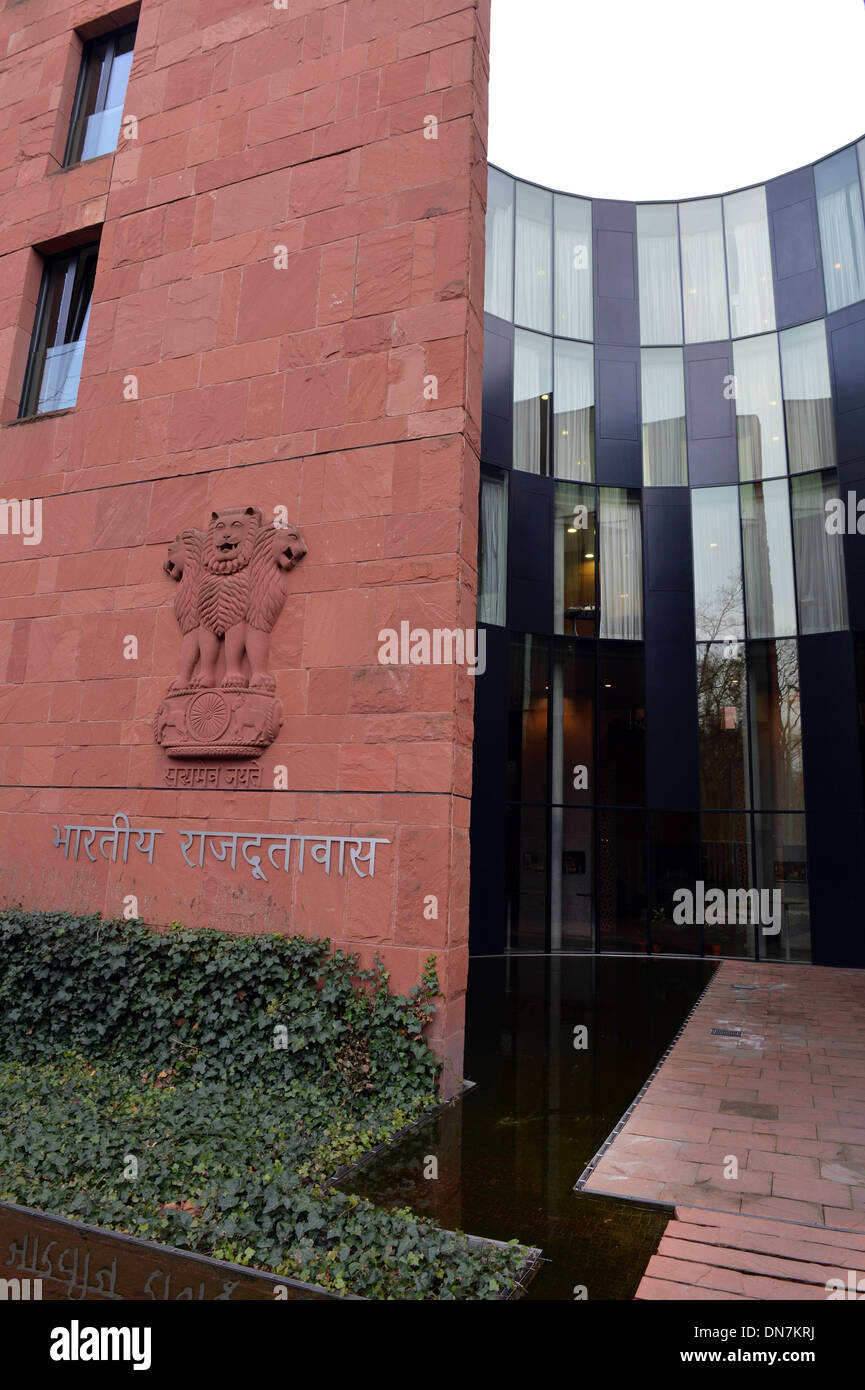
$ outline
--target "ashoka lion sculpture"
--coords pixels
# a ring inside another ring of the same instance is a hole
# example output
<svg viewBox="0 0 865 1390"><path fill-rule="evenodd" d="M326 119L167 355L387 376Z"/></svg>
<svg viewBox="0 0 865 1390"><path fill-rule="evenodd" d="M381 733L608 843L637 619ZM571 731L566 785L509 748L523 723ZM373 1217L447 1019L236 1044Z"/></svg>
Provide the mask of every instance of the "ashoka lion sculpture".
<svg viewBox="0 0 865 1390"><path fill-rule="evenodd" d="M207 531L183 530L170 546L164 570L179 586L174 609L182 634L180 670L154 720L156 740L170 756L231 757L259 755L272 741L282 724L282 706L275 696L276 680L268 671L269 636L283 608L287 593L287 575L308 552L297 527L263 523L258 507L213 511Z"/></svg>

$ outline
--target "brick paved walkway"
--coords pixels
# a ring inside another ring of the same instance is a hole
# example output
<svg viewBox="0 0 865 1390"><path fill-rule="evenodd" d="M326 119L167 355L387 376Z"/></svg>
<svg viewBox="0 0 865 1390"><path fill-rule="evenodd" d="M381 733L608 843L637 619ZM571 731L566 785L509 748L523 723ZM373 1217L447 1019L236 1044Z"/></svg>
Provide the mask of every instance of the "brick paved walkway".
<svg viewBox="0 0 865 1390"><path fill-rule="evenodd" d="M800 1223L865 1232L865 972L807 966L723 962L681 1036L627 1122L586 1183L584 1190ZM739 1038L712 1037L712 1028L742 1031ZM738 1176L724 1177L734 1169L730 1158L737 1160Z"/></svg>
<svg viewBox="0 0 865 1390"><path fill-rule="evenodd" d="M865 1235L730 1213L714 1213L680 1206L665 1230L657 1254L651 1258L635 1297L640 1300L797 1300L826 1301L830 1292L838 1294L837 1283L826 1289L829 1279L841 1280L842 1292L849 1294L865 1272Z"/></svg>

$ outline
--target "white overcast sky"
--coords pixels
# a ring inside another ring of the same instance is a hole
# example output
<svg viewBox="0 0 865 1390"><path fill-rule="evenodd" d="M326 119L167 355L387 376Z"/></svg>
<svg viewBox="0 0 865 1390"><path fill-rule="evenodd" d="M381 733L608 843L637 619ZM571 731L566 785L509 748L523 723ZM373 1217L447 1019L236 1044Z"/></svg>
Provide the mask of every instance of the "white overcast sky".
<svg viewBox="0 0 865 1390"><path fill-rule="evenodd" d="M865 134L865 5L862 0L492 0L489 160L518 176L589 197L652 200L711 194L765 180L809 162Z"/></svg>

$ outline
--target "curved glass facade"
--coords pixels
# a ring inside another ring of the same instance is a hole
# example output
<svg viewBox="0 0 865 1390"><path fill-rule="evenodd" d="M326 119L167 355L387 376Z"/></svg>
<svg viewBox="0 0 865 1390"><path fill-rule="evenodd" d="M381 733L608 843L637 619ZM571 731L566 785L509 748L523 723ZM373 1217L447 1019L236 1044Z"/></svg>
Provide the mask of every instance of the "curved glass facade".
<svg viewBox="0 0 865 1390"><path fill-rule="evenodd" d="M865 927L857 910L858 868L865 855L863 800L865 680L865 542L857 529L859 496L865 514L865 218L863 214L864 141L759 187L686 202L635 204L570 197L489 169L478 621L487 627L487 674L477 682L472 840L472 950L603 950L727 955L865 965Z"/></svg>

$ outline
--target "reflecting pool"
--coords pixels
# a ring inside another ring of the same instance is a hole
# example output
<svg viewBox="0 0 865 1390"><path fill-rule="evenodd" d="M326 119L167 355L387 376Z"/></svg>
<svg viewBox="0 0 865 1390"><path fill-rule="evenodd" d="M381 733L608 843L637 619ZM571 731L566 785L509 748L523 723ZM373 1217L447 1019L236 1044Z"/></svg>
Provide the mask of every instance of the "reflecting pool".
<svg viewBox="0 0 865 1390"><path fill-rule="evenodd" d="M418 1213L435 1217L444 1227L501 1240L513 1239L542 1248L545 1260L525 1295L530 1299L573 1300L583 1285L588 1299L631 1299L668 1218L666 1209L573 1191L576 1181L630 1104L675 1036L717 966L706 960L515 955L472 959L469 970L465 1076L476 1084L462 1099L404 1137L339 1185L388 1207L408 1205Z"/></svg>

